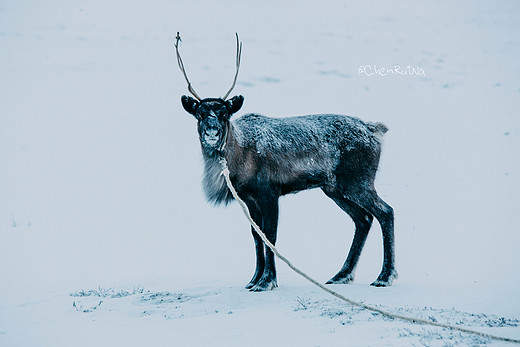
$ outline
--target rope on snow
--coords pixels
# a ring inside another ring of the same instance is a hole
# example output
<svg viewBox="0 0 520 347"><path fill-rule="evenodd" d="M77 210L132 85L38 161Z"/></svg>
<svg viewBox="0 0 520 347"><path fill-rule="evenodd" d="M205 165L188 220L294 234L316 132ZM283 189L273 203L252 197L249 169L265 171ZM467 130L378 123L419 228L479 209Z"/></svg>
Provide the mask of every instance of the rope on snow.
<svg viewBox="0 0 520 347"><path fill-rule="evenodd" d="M458 326L454 326L437 322L392 313L363 303L352 300L335 291L332 290L311 277L307 274L292 264L287 258L283 256L267 238L260 228L252 218L244 201L239 197L237 192L232 184L230 177L230 173L226 159L223 157L219 160L222 167L222 174L225 178L227 185L233 196L237 201L241 207L246 217L255 231L278 258L284 262L287 266L310 282L331 295L354 306L378 313L389 318L402 320L416 324L434 326L476 335L495 340L520 344L520 340L516 339L499 336L473 330Z"/></svg>

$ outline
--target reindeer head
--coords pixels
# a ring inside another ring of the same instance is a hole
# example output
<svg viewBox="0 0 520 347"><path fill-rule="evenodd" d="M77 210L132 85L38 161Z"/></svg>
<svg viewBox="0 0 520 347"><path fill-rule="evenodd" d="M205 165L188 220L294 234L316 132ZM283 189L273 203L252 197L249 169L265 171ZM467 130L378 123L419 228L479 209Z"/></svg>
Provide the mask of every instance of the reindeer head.
<svg viewBox="0 0 520 347"><path fill-rule="evenodd" d="M240 64L242 44L239 39L236 33L237 46L236 65L236 71L232 86L222 98L209 98L201 99L192 87L185 70L178 48L178 44L181 39L178 32L175 45L179 67L183 73L188 85L188 90L195 98L184 95L181 98L182 105L187 112L195 116L198 121L198 127L199 137L203 148L210 150L217 150L221 151L224 147L229 129L229 118L241 108L244 100L243 96L239 95L227 100L227 98L235 86L238 75Z"/></svg>
<svg viewBox="0 0 520 347"><path fill-rule="evenodd" d="M222 149L224 145L229 129L229 118L240 109L243 103L244 99L241 95L233 97L229 100L225 100L220 98L208 98L198 101L191 97L184 95L181 98L184 109L189 113L195 116L198 121L198 128L199 136L202 146L207 149Z"/></svg>

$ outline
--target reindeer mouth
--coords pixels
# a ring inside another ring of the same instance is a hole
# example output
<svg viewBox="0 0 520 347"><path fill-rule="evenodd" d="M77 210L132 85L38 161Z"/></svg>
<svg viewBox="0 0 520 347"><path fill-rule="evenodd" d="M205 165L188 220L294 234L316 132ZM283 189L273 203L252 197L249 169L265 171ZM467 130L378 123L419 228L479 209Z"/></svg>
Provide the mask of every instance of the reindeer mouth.
<svg viewBox="0 0 520 347"><path fill-rule="evenodd" d="M219 141L220 137L218 136L209 135L205 135L203 138L203 141L206 145L211 146L215 146Z"/></svg>
<svg viewBox="0 0 520 347"><path fill-rule="evenodd" d="M223 145L226 140L227 133L225 128L218 128L210 127L212 128L207 128L203 130L200 138L203 146L209 149L212 148L217 148Z"/></svg>
<svg viewBox="0 0 520 347"><path fill-rule="evenodd" d="M213 147L217 145L219 143L220 139L221 132L219 130L215 129L208 129L203 132L202 141L206 147Z"/></svg>

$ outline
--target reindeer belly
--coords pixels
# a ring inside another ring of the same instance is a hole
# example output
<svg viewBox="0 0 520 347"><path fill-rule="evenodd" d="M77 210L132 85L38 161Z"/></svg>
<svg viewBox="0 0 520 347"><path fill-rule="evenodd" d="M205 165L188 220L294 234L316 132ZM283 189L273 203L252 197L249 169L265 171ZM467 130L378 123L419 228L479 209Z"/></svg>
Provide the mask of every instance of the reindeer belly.
<svg viewBox="0 0 520 347"><path fill-rule="evenodd" d="M334 166L332 162L323 156L319 155L307 155L297 156L280 161L271 174L280 186L282 195L297 192L303 190L322 187L330 181Z"/></svg>

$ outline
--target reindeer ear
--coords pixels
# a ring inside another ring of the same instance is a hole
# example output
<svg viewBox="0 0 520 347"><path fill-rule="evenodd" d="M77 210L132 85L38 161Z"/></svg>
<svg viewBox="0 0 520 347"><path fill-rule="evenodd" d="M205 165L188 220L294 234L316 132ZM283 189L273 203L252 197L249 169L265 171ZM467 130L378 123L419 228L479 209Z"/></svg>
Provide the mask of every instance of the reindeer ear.
<svg viewBox="0 0 520 347"><path fill-rule="evenodd" d="M227 101L226 100L226 105L230 116L238 111L239 111L243 104L244 98L242 95L237 95L239 96L234 96L234 97Z"/></svg>
<svg viewBox="0 0 520 347"><path fill-rule="evenodd" d="M199 102L193 98L185 95L184 94L181 98L181 101L184 108L187 112L195 116L196 116L196 112L198 108L199 104Z"/></svg>

